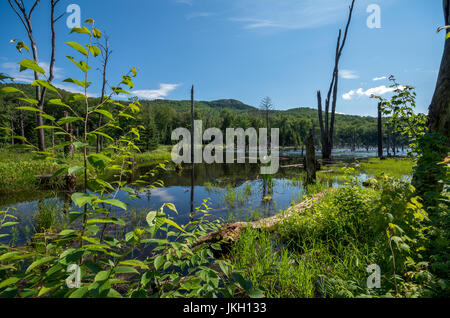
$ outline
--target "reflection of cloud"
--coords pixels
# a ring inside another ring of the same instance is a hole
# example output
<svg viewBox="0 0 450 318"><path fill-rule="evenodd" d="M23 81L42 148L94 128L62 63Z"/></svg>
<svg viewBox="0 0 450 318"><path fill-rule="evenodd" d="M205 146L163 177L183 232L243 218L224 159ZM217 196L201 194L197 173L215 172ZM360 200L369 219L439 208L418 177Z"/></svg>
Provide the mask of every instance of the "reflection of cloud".
<svg viewBox="0 0 450 318"><path fill-rule="evenodd" d="M156 99L162 99L165 97L167 97L170 92L174 90L182 84L160 84L160 88L156 90L136 90L132 92L132 95L145 99L153 100Z"/></svg>
<svg viewBox="0 0 450 318"><path fill-rule="evenodd" d="M365 96L370 97L373 95L383 95L387 93L392 92L396 89L395 88L387 87L384 85L381 86L367 89L368 90L362 90L364 89L360 88L356 90L352 90L342 95L342 98L346 100L351 100L354 96L358 97ZM399 89L404 89L404 86L399 86Z"/></svg>
<svg viewBox="0 0 450 318"><path fill-rule="evenodd" d="M154 197L158 197L163 202L172 202L172 203L176 201L176 199L168 190L164 189L155 189L151 191L151 196Z"/></svg>

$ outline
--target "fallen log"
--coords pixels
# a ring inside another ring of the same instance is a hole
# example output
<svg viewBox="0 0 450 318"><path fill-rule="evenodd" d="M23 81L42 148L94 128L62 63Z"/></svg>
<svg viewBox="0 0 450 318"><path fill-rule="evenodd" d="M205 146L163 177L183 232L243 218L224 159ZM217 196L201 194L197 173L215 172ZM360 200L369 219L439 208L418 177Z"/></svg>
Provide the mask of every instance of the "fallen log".
<svg viewBox="0 0 450 318"><path fill-rule="evenodd" d="M212 244L219 243L229 245L233 242L239 240L239 236L243 230L249 227L256 229L264 229L273 230L275 226L285 219L294 214L298 214L307 209L311 208L315 202L319 201L323 197L326 192L325 191L316 195L309 199L303 201L296 205L289 208L285 211L274 216L251 222L238 222L224 225L217 231L209 233L201 237L191 245L191 249L194 250L205 244Z"/></svg>

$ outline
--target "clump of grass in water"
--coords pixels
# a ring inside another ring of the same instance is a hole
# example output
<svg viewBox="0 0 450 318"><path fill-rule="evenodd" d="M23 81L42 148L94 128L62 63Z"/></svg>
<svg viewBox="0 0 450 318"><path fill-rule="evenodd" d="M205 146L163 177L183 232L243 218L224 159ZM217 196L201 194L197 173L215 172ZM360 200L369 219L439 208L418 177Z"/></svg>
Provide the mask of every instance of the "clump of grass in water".
<svg viewBox="0 0 450 318"><path fill-rule="evenodd" d="M38 203L38 210L33 217L33 224L34 228L37 233L52 232L56 232L60 231L64 229L67 221L67 216L63 215L62 208L55 203Z"/></svg>

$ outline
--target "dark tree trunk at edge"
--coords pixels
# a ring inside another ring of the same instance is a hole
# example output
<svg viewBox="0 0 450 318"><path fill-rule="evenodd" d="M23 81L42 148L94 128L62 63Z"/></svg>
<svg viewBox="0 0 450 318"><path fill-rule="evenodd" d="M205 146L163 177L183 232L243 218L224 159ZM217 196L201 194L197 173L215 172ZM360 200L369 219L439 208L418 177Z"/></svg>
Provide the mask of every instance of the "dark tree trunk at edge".
<svg viewBox="0 0 450 318"><path fill-rule="evenodd" d="M438 132L442 133L447 139L447 144L450 144L450 38L445 41L443 57L442 58L440 69L434 94L429 110L429 128L431 133ZM444 12L445 24L446 26L450 25L450 0L444 0ZM450 31L450 29L447 29L447 35Z"/></svg>

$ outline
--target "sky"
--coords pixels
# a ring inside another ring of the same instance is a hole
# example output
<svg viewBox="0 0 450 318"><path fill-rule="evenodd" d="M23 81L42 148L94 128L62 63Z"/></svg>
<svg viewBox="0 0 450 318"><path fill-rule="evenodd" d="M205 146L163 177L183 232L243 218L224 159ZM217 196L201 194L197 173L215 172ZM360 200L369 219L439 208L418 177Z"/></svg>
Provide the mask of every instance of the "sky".
<svg viewBox="0 0 450 318"><path fill-rule="evenodd" d="M121 76L135 66L139 71L132 94L143 99L188 99L191 85L195 85L196 100L236 99L253 106L258 106L264 96L271 97L275 108L280 110L301 107L317 108L316 92L320 89L325 96L331 80L338 30L345 27L351 0L94 0L60 0L56 14L64 13L70 4L78 4L82 22L93 17L98 28L109 36L112 52L107 81L114 86L121 80ZM369 98L371 94L390 95L388 76L394 75L400 84L414 86L417 90L417 112L427 113L435 86L443 50L445 35L435 33L444 20L441 0L356 0L354 14L340 64L340 75L337 108L338 113L371 116L376 114L376 101ZM7 0L1 0L0 5L0 71L16 78L17 82L31 83L32 79L31 71L19 72L18 61L29 57L27 52L18 53L10 40L19 39L29 43L23 26L10 7ZM81 60L81 55L63 42L75 41L85 44L88 40L86 35L71 34L67 23L72 17L67 13L56 25L56 68L54 85L75 92L77 87L62 81L70 77L81 79L81 72L65 57L69 55ZM50 60L50 37L49 0L42 0L31 17L37 43L40 65L46 70ZM98 69L100 63L95 62L89 76L92 85L88 91L91 96L99 96L101 87L101 74ZM367 21L374 11L367 12L368 7L375 4L380 8L380 28L369 28ZM24 0L26 6L31 7L31 0Z"/></svg>

